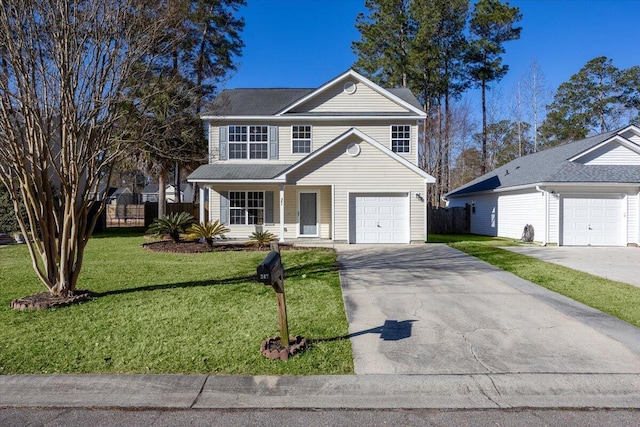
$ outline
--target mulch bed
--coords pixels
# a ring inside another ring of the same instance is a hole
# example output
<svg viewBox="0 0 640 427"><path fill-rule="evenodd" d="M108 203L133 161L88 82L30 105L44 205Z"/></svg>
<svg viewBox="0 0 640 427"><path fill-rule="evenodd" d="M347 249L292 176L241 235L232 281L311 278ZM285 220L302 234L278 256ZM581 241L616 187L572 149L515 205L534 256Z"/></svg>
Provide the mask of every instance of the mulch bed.
<svg viewBox="0 0 640 427"><path fill-rule="evenodd" d="M203 253L221 251L269 251L270 247L260 248L252 246L248 246L241 242L214 242L213 247L209 247L206 243L201 243L197 240L189 241L180 241L178 244L170 240L163 240L154 242L144 243L143 247L148 250L156 252L181 253ZM310 248L294 246L289 243L279 243L280 250L306 250Z"/></svg>
<svg viewBox="0 0 640 427"><path fill-rule="evenodd" d="M93 295L89 290L76 290L73 295L70 295L66 297L55 296L49 292L42 292L29 296L13 300L10 305L12 309L21 310L44 310L54 308L62 307L86 301L90 299Z"/></svg>
<svg viewBox="0 0 640 427"><path fill-rule="evenodd" d="M299 336L290 336L289 341L289 346L286 348L281 345L280 337L272 337L268 338L262 342L260 351L266 358L274 360L278 359L286 361L292 356L305 350L307 345L307 341L306 338Z"/></svg>

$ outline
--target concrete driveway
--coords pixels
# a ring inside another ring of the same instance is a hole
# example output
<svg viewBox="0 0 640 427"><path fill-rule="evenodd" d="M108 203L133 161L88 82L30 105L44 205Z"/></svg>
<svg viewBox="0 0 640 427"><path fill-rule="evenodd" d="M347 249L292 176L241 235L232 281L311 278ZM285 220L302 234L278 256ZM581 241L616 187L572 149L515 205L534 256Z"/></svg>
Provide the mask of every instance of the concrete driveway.
<svg viewBox="0 0 640 427"><path fill-rule="evenodd" d="M540 259L598 276L640 287L640 248L632 247L570 247L566 246L554 247L546 247L530 245L522 246L504 247L504 249Z"/></svg>
<svg viewBox="0 0 640 427"><path fill-rule="evenodd" d="M640 373L640 329L525 281L445 245L418 245L338 246L341 279L354 355L356 374L405 374L568 373Z"/></svg>

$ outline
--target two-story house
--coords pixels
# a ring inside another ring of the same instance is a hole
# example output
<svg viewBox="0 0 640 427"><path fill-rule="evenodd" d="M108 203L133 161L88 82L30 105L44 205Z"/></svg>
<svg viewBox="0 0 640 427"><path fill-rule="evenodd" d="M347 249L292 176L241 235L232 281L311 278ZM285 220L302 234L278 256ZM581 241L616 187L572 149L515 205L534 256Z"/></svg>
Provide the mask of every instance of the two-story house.
<svg viewBox="0 0 640 427"><path fill-rule="evenodd" d="M210 162L193 172L187 180L200 186L202 201L204 188L209 190L209 218L204 218L205 209L201 207L201 221L218 219L230 229L229 238L246 239L258 226L275 234L282 241L300 238L315 238L352 243L399 243L424 242L427 235L426 186L435 179L418 167L418 128L425 115L415 96L407 89L385 89L351 69L316 89L233 89L223 91L202 118L208 125Z"/></svg>

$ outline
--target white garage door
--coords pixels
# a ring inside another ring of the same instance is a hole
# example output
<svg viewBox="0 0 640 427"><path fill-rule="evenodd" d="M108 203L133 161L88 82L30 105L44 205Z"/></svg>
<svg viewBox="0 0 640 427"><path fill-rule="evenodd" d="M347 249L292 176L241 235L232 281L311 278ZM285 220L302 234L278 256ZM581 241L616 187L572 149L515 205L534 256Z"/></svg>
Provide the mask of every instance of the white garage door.
<svg viewBox="0 0 640 427"><path fill-rule="evenodd" d="M576 197L567 197L563 199L563 219L562 244L570 246L624 246L623 221L622 197Z"/></svg>
<svg viewBox="0 0 640 427"><path fill-rule="evenodd" d="M350 243L409 243L409 228L408 197L407 193L377 193L375 194L351 194L350 199Z"/></svg>

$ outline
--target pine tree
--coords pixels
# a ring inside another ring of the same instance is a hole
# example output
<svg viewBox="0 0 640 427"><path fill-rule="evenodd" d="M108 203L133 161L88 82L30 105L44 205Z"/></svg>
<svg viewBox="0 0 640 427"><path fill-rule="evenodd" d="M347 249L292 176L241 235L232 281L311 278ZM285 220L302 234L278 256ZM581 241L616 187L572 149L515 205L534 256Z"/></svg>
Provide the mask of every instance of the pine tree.
<svg viewBox="0 0 640 427"><path fill-rule="evenodd" d="M354 65L355 69L379 84L388 87L410 87L411 75L411 55L417 27L415 22L410 13L411 0L366 0L365 6L371 12L367 15L360 13L356 20L356 27L361 35L361 40L352 42L352 49L358 58Z"/></svg>
<svg viewBox="0 0 640 427"><path fill-rule="evenodd" d="M514 25L521 20L522 16L517 7L510 7L508 2L502 3L498 0L479 0L475 5L471 15L470 26L471 39L467 57L470 68L470 76L477 86L481 88L482 98L482 114L483 120L482 143L483 173L487 170L487 128L486 105L486 92L488 88L488 83L501 80L508 71L508 66L502 63L502 55L505 51L503 44L506 42L519 39L521 28Z"/></svg>
<svg viewBox="0 0 640 427"><path fill-rule="evenodd" d="M429 118L425 123L425 141L420 151L425 158L424 164L428 165L428 170L436 179L436 184L430 187L432 204L437 204L450 187L451 181L450 167L452 146L451 103L452 99L458 98L466 87L464 56L467 42L464 35L469 6L468 0L414 0L411 10L419 28L416 35L412 57L412 63L416 70L416 81L414 85L424 105Z"/></svg>
<svg viewBox="0 0 640 427"><path fill-rule="evenodd" d="M626 107L624 94L625 90L621 84L622 72L614 66L611 59L603 56L592 59L577 73L571 76L569 80L559 86L552 103L548 106L549 111L540 131L546 145L554 145L570 140L584 138L591 132L602 133L612 129L620 125L622 114Z"/></svg>
<svg viewBox="0 0 640 427"><path fill-rule="evenodd" d="M180 186L180 170L201 163L206 159L206 143L198 115L206 102L212 99L221 80L231 71L236 70L234 58L240 56L243 45L239 34L245 25L243 19L234 17L238 8L246 4L244 0L180 0L170 4L170 12L177 23L167 34L165 42L169 47L163 47L165 53L160 56L160 64L147 73L141 93L149 102L137 104L136 119L129 122L129 128L137 137L138 146L133 156L144 171L151 174L159 181L158 218L164 217L166 180L169 170L173 168L176 188Z"/></svg>

